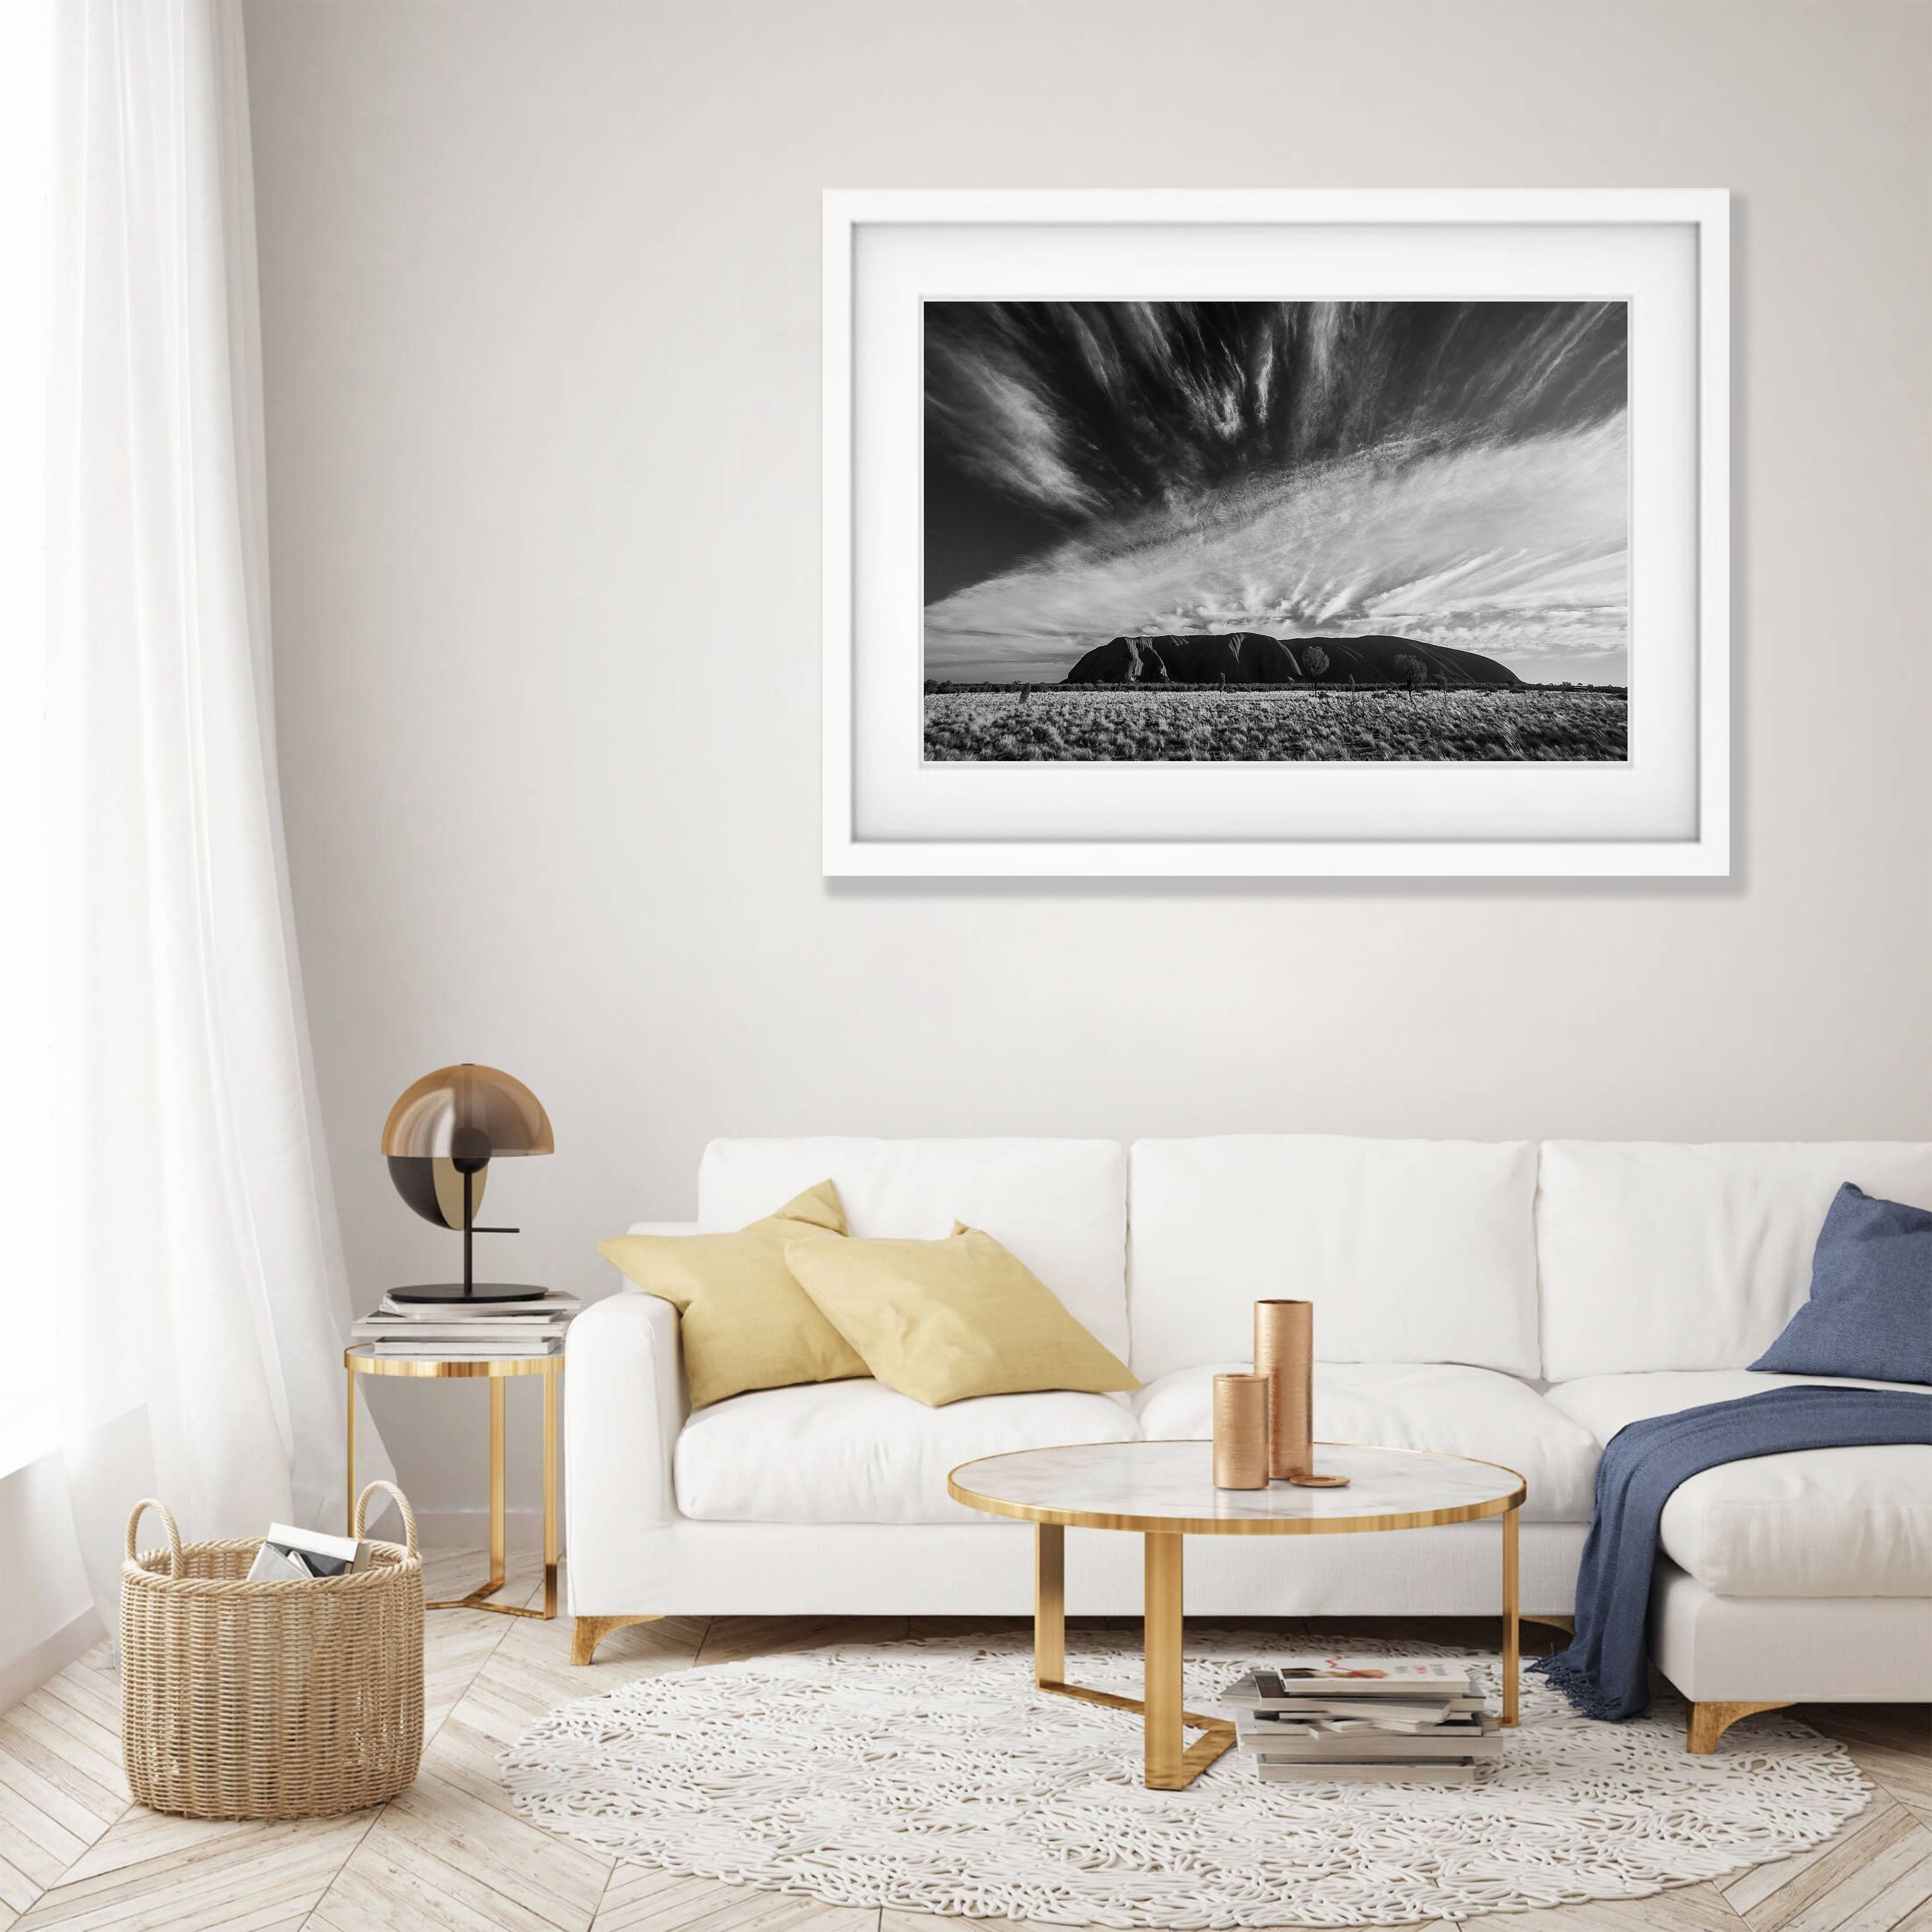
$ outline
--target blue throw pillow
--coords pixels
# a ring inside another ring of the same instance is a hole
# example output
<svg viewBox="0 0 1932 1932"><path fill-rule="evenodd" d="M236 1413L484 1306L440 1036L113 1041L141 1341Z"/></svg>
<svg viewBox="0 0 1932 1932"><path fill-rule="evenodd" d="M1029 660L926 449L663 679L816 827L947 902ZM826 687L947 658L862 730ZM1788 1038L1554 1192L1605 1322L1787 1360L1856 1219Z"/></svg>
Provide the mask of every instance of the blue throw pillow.
<svg viewBox="0 0 1932 1932"><path fill-rule="evenodd" d="M1787 1373L1932 1384L1932 1210L1871 1197L1849 1182L1842 1186L1828 1212L1815 1251L1810 1298L1752 1369Z"/></svg>

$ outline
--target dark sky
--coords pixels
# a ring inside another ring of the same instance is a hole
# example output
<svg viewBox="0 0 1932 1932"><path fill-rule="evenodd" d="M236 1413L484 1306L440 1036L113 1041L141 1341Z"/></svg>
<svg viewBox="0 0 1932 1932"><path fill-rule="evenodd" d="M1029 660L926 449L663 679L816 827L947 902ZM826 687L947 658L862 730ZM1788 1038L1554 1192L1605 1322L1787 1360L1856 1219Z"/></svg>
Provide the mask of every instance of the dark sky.
<svg viewBox="0 0 1932 1932"><path fill-rule="evenodd" d="M928 436L925 454L925 602L934 602L954 591L997 574L1014 562L1050 547L1064 532L1064 524L980 481L950 457L944 446Z"/></svg>
<svg viewBox="0 0 1932 1932"><path fill-rule="evenodd" d="M1402 460L1474 442L1498 445L1598 423L1625 406L1627 320L1622 303L1155 303L930 302L926 307L925 599L929 605L1072 538L1131 544L1137 522L1192 500L1223 500L1247 484L1282 478L1307 465L1376 450Z"/></svg>

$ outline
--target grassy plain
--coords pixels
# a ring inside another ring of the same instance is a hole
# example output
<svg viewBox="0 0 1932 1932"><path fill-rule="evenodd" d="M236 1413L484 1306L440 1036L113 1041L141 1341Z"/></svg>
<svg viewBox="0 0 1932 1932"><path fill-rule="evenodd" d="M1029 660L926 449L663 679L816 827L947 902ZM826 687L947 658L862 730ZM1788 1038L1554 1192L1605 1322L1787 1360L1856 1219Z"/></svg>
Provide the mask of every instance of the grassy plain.
<svg viewBox="0 0 1932 1932"><path fill-rule="evenodd" d="M1628 698L1623 692L1527 687L1498 690L1424 691L1124 689L1055 686L1030 690L929 692L925 697L925 755L927 759L986 761L1158 761L1622 760L1628 756Z"/></svg>

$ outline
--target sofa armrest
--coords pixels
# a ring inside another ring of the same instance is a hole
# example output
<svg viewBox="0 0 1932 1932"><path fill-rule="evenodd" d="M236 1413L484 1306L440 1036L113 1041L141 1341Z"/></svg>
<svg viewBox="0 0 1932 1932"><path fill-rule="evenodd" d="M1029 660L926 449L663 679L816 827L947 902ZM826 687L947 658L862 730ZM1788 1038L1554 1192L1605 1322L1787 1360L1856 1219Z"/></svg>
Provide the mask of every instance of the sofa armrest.
<svg viewBox="0 0 1932 1932"><path fill-rule="evenodd" d="M602 1552L622 1548L644 1531L670 1523L677 1518L671 1458L687 1410L676 1310L658 1298L632 1288L590 1305L570 1324L566 1336L566 1464L567 1531L573 1577L597 1567Z"/></svg>

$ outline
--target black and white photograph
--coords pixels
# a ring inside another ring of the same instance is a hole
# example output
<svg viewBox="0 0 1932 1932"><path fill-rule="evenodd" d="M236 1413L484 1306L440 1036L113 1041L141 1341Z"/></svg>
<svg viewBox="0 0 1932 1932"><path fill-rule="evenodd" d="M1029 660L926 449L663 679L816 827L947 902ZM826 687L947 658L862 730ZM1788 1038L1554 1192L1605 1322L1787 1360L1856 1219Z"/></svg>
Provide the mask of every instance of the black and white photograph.
<svg viewBox="0 0 1932 1932"><path fill-rule="evenodd" d="M1630 675L1628 304L1623 301L926 301L923 308L923 729L926 761L1624 761Z"/></svg>

